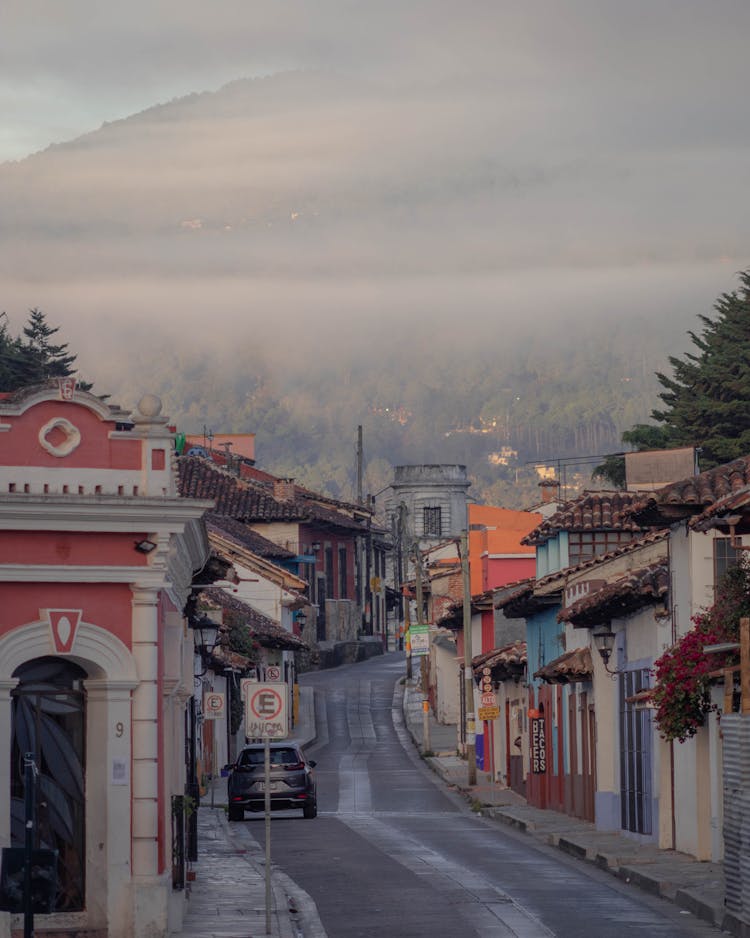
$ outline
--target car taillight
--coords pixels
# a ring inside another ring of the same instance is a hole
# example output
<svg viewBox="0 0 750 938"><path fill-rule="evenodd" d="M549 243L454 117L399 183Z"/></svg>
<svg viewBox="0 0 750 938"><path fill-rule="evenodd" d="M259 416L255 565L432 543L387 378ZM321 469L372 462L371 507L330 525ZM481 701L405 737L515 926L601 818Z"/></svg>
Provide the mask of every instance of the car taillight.
<svg viewBox="0 0 750 938"><path fill-rule="evenodd" d="M286 771L298 771L303 770L305 766L305 762L300 762L298 763L285 765L284 767Z"/></svg>

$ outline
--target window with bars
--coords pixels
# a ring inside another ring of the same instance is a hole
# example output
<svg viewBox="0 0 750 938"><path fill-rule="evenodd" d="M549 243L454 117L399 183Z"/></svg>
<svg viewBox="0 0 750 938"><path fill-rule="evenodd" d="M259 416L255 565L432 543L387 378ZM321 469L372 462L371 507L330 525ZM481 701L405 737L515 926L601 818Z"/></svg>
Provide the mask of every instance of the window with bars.
<svg viewBox="0 0 750 938"><path fill-rule="evenodd" d="M338 567L339 589L339 599L346 599L348 595L347 586L347 548L341 545L338 549Z"/></svg>
<svg viewBox="0 0 750 938"><path fill-rule="evenodd" d="M434 536L438 537L442 536L442 528L441 507L425 507L423 510L423 535L427 537Z"/></svg>
<svg viewBox="0 0 750 938"><path fill-rule="evenodd" d="M333 551L333 547L326 545L324 551L325 566L326 588L327 596L330 598L337 598L335 593L334 586Z"/></svg>
<svg viewBox="0 0 750 938"><path fill-rule="evenodd" d="M731 567L739 565L741 552L731 545L731 538L727 537L716 537L713 542L714 584L715 591L723 577Z"/></svg>
<svg viewBox="0 0 750 938"><path fill-rule="evenodd" d="M588 532L568 532L569 565L573 566L609 552L622 545L630 542L634 535L630 532L618 531L592 531Z"/></svg>

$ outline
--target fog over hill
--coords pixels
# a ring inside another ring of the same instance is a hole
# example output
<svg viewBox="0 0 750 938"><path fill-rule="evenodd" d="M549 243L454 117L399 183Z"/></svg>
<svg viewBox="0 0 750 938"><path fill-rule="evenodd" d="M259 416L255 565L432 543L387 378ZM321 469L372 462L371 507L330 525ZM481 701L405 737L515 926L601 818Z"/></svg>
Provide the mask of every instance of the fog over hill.
<svg viewBox="0 0 750 938"><path fill-rule="evenodd" d="M258 431L260 462L343 492L351 488L356 425L364 423L374 491L391 463L467 459L483 493L509 471L488 459L505 444L526 460L616 449L621 430L646 416L655 402L653 372L687 345L685 334L748 262L747 146L715 75L689 80L697 93L672 101L676 74L686 76L699 34L681 36L667 69L659 43L647 46L635 30L618 35L618 68L600 61L592 40L575 55L534 59L479 39L476 62L469 56L476 23L460 36L467 58L450 66L419 48L419 67L301 69L231 82L218 90L175 99L0 168L0 275L11 326L20 330L29 307L40 306L77 353L81 370L102 391L132 405L143 389L163 393L167 409L187 429ZM629 47L640 54L638 80L624 69ZM591 77L606 72L611 81L606 95ZM695 129L711 120L711 147Z"/></svg>

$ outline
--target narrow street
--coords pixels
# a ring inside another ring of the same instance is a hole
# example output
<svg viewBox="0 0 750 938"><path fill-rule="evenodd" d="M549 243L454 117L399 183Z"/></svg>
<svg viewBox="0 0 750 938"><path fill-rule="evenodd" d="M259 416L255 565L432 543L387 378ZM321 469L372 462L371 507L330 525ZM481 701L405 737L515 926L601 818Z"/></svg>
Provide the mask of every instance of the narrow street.
<svg viewBox="0 0 750 938"><path fill-rule="evenodd" d="M272 861L313 898L329 938L428 938L505 938L658 936L665 938L696 938L720 933L664 901L652 897L604 873L472 813L464 799L447 789L423 763L403 728L398 680L404 675L404 656L397 653L336 669L305 674L301 682L315 688L318 738L307 754L317 761L319 817L305 822L298 813L274 815L272 826ZM248 816L244 823L260 844L265 833L262 817Z"/></svg>

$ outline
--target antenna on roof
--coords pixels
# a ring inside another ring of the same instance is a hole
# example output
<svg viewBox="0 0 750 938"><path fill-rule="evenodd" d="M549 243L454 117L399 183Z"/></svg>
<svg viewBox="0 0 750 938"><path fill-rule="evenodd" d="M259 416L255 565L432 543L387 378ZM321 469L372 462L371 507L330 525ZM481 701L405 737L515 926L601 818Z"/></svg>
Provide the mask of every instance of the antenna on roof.
<svg viewBox="0 0 750 938"><path fill-rule="evenodd" d="M204 424L203 431L204 447L210 449L212 448L212 444L214 437L213 431Z"/></svg>

